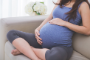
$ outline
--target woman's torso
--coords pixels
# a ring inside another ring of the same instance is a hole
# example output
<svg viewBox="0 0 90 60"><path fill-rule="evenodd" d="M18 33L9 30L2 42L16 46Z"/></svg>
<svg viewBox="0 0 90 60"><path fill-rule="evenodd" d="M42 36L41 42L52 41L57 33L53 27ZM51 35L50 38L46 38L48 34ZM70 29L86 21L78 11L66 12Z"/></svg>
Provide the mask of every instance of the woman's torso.
<svg viewBox="0 0 90 60"><path fill-rule="evenodd" d="M43 48L47 48L55 46L59 46L57 45L61 46L65 46L70 47L72 44L72 38L74 31L73 31L66 27L53 24L50 24L48 21L40 30L40 36L42 39L43 44L42 45ZM59 18L66 21L67 21L67 19L65 20L65 19L67 16L65 13L70 11L72 8L66 7L63 5L65 7L62 8L61 9L59 4L54 10L53 13L53 20L55 18ZM81 17L78 11L78 9L77 10L77 17L74 22L73 18L71 21L70 19L70 23L72 23L78 25L81 23ZM79 7L81 5L77 6Z"/></svg>

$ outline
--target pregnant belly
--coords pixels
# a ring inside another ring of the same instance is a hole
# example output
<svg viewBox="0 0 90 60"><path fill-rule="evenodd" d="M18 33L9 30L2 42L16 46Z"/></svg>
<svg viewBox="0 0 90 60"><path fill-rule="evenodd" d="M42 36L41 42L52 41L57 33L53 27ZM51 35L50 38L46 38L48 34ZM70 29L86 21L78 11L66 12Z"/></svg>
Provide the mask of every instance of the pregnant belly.
<svg viewBox="0 0 90 60"><path fill-rule="evenodd" d="M67 28L66 27L53 24L51 24L48 22L40 29L39 34L40 32L40 36L42 39L43 44L42 45L43 48L48 48L59 45L63 45L64 43L64 45L71 44L72 41L71 40L73 33L72 31Z"/></svg>

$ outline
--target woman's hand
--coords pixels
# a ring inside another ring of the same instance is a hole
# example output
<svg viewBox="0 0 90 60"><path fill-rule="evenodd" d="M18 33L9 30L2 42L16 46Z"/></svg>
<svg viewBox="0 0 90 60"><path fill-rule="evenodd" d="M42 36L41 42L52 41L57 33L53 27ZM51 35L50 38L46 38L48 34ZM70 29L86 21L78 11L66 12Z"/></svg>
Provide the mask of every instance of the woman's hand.
<svg viewBox="0 0 90 60"><path fill-rule="evenodd" d="M59 18L55 18L49 21L50 24L54 24L62 26L65 26L66 23L67 22Z"/></svg>
<svg viewBox="0 0 90 60"><path fill-rule="evenodd" d="M35 31L35 38L36 38L38 43L41 45L42 45L42 40L41 42L42 39L38 36L40 35L39 31L40 30L36 28Z"/></svg>

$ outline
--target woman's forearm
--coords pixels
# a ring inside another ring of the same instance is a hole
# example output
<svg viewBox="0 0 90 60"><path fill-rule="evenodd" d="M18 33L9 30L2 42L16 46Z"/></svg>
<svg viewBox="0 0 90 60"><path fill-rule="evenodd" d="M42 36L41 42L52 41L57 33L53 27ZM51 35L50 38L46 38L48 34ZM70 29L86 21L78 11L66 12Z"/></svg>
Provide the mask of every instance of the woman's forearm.
<svg viewBox="0 0 90 60"><path fill-rule="evenodd" d="M37 28L39 31L43 26L44 25L53 18L51 17L49 17L45 19Z"/></svg>
<svg viewBox="0 0 90 60"><path fill-rule="evenodd" d="M90 35L90 33L89 29L86 28L86 27L73 24L69 22L66 22L65 27L66 27L78 33L85 34L86 35Z"/></svg>

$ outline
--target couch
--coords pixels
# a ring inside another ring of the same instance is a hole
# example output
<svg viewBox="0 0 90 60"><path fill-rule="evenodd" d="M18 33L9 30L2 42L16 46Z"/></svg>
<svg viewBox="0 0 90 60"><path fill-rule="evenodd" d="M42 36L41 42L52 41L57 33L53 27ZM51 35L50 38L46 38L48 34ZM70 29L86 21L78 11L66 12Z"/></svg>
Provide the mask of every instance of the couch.
<svg viewBox="0 0 90 60"><path fill-rule="evenodd" d="M35 28L37 28L43 21L44 20L49 16L47 15L42 15L40 16L26 16L16 17L12 17L4 18L0 19L0 60L31 60L29 58L22 54L20 55L15 56L11 54L11 51L16 48L7 40L6 35L8 31L13 29L23 31L23 32L34 33ZM72 45L73 43L73 49L74 47L73 53L70 59L71 60L90 60L90 36L85 35L83 34L75 33L72 38L73 42ZM80 25L82 25L81 23Z"/></svg>

